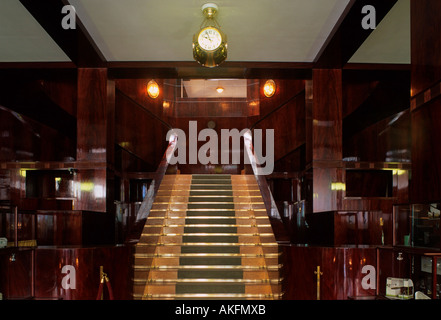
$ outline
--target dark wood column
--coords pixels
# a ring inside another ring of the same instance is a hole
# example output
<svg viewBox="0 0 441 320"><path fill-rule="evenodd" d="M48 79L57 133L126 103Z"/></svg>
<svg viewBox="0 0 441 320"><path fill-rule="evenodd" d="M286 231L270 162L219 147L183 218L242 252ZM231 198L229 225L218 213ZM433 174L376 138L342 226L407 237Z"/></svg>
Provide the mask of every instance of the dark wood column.
<svg viewBox="0 0 441 320"><path fill-rule="evenodd" d="M410 200L414 203L441 201L441 150L440 146L441 136L441 22L440 14L441 10L441 1L425 0L411 0L411 61L412 65L411 86L411 115L412 137L412 174Z"/></svg>
<svg viewBox="0 0 441 320"><path fill-rule="evenodd" d="M313 72L312 83L307 84L307 100L306 107L311 109L307 113L307 118L310 122L307 126L307 130L309 137L307 140L307 158L311 159L311 164L313 176L313 212L333 211L338 209L338 191L332 189L332 183L342 182L342 171L341 167L342 151L342 69L315 69Z"/></svg>
<svg viewBox="0 0 441 320"><path fill-rule="evenodd" d="M77 191L79 195L76 210L109 211L108 205L112 205L112 190L114 154L115 108L115 83L107 78L107 69L99 68L78 68L78 75L77 131L77 161L84 164L84 169L80 169L76 176Z"/></svg>

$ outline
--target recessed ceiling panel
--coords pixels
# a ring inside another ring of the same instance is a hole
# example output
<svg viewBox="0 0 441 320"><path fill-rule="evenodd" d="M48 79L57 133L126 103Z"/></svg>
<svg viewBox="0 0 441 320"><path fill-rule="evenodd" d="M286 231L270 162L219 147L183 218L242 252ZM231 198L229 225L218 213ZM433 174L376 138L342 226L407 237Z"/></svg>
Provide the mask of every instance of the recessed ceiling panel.
<svg viewBox="0 0 441 320"><path fill-rule="evenodd" d="M71 60L66 55L19 1L17 0L0 0L0 62L66 62ZM60 28L62 16L60 11Z"/></svg>
<svg viewBox="0 0 441 320"><path fill-rule="evenodd" d="M214 2L219 6L217 20L228 37L228 61L301 62L312 62L349 2L349 0L219 0ZM179 0L69 0L75 6L77 14L108 61L192 61L192 39L203 21L201 6L208 1L192 0L185 1Z"/></svg>
<svg viewBox="0 0 441 320"><path fill-rule="evenodd" d="M349 63L380 63L403 64L411 64L411 39L410 12L410 0L399 0L396 4L366 40L350 60Z"/></svg>
<svg viewBox="0 0 441 320"><path fill-rule="evenodd" d="M183 85L188 98L247 98L248 88L247 79L211 79L207 80L203 79L192 79L190 80L184 80Z"/></svg>

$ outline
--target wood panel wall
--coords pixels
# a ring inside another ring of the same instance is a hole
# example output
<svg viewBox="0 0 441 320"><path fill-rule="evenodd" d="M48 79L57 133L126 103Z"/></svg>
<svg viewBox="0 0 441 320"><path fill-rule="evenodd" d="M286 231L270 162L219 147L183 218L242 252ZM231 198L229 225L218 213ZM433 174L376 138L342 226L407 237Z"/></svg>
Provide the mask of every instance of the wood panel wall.
<svg viewBox="0 0 441 320"><path fill-rule="evenodd" d="M411 91L412 99L411 103L412 149L412 169L411 192L411 201L415 203L441 201L441 151L439 147L441 118L441 100L439 96L441 81L441 39L439 35L441 28L441 21L438 16L441 11L441 2L437 1L424 0L420 1L411 0L411 22L412 26L411 37L411 58L412 62Z"/></svg>
<svg viewBox="0 0 441 320"><path fill-rule="evenodd" d="M338 247L334 248L298 246L283 246L282 248L286 257L285 264L286 268L291 271L286 275L286 291L284 299L291 300L317 300L317 266L319 266L322 273L320 277L320 300L343 300L351 298L356 298L371 297L375 295L375 289L363 289L362 284L362 279L367 275L362 273L362 268L366 265L376 266L376 248L346 248Z"/></svg>

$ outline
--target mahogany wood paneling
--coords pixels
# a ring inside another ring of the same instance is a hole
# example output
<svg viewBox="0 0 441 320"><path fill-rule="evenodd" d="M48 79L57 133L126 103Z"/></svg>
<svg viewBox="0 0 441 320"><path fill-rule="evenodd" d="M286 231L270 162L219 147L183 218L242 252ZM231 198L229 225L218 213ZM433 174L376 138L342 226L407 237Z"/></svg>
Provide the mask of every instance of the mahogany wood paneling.
<svg viewBox="0 0 441 320"><path fill-rule="evenodd" d="M260 118L264 117L270 113L276 108L283 104L291 98L295 96L301 92L305 89L305 81L292 79L273 79L276 84L276 90L275 94L271 97L266 97L263 92L263 88L265 83L268 79L260 79L259 82L260 115Z"/></svg>
<svg viewBox="0 0 441 320"><path fill-rule="evenodd" d="M285 293L283 297L286 300L315 300L317 296L316 294L317 282L314 272L319 264L320 256L320 251L312 247L298 246L282 246L281 248L283 253L284 269L284 288Z"/></svg>
<svg viewBox="0 0 441 320"><path fill-rule="evenodd" d="M77 84L76 77L72 77L67 79L60 78L56 79L45 79L40 81L41 86L43 91L61 108L76 118L77 112L76 113L77 95Z"/></svg>
<svg viewBox="0 0 441 320"><path fill-rule="evenodd" d="M0 154L0 161L58 161L75 158L75 139L70 132L68 136L54 128L48 126L22 114L17 114L12 110L0 106L0 129L2 132L0 139L0 143L2 147L2 151ZM63 123L62 117L58 120ZM73 135L76 134L74 129Z"/></svg>
<svg viewBox="0 0 441 320"><path fill-rule="evenodd" d="M415 96L425 90L432 86L441 80L441 55L438 53L441 52L441 40L439 36L439 31L441 28L441 21L439 18L439 12L441 12L441 2L429 0L411 0L411 50L412 74L411 95Z"/></svg>
<svg viewBox="0 0 441 320"><path fill-rule="evenodd" d="M77 86L78 92L77 115L77 161L89 161L97 163L104 162L107 167L113 167L115 156L114 137L115 139L115 81L107 79L107 69L100 69L78 68L78 82ZM99 169L97 168L92 170L79 170L74 179L77 189L77 196L74 206L76 210L82 210L99 211L104 212L113 210L113 189L111 172L105 168Z"/></svg>
<svg viewBox="0 0 441 320"><path fill-rule="evenodd" d="M439 141L441 141L441 131L439 130L441 123L441 97L419 108L412 112L411 116L412 126L412 178L410 182L411 190L410 197L412 203L417 203L433 201L435 202L441 200L441 151L439 147Z"/></svg>
<svg viewBox="0 0 441 320"><path fill-rule="evenodd" d="M32 80L18 77L2 78L0 80L0 105L21 114L26 116L39 123L54 129L59 133L72 139L75 139L76 129L76 122L75 117L64 110L44 91L41 80Z"/></svg>
<svg viewBox="0 0 441 320"><path fill-rule="evenodd" d="M310 129L312 134L311 147L308 151L312 153L313 181L313 212L320 212L332 211L337 209L341 198L341 190L332 190L331 184L342 181L342 170L339 162L342 158L342 105L343 101L342 86L342 71L335 69L313 69L312 98L312 111L311 116L312 124Z"/></svg>
<svg viewBox="0 0 441 320"><path fill-rule="evenodd" d="M255 127L256 129L260 129L264 132L269 129L274 131L274 160L277 161L293 152L305 143L305 106L304 81L284 81L279 80L275 83L279 85L284 84L283 88L279 88L280 92L274 100L261 96L261 112L264 118L260 117L259 121ZM280 108L273 112L271 112L280 106ZM286 103L289 99L293 99L287 103ZM286 171L292 171L292 168Z"/></svg>
<svg viewBox="0 0 441 320"><path fill-rule="evenodd" d="M108 187L107 182L107 170L104 168L98 168L96 169L82 169L77 172L74 177L75 191L75 196L73 208L75 210L85 210L102 212L106 212L107 209L106 204Z"/></svg>
<svg viewBox="0 0 441 320"><path fill-rule="evenodd" d="M342 156L342 105L343 101L342 92L342 71L334 69L329 70L317 69L313 73L313 95L312 118L313 127L312 129L313 161L322 160L341 160Z"/></svg>
<svg viewBox="0 0 441 320"><path fill-rule="evenodd" d="M114 150L113 135L115 111L115 87L114 82L107 79L107 69L97 69L78 68L78 81L77 126L77 161L102 161L113 162Z"/></svg>
<svg viewBox="0 0 441 320"><path fill-rule="evenodd" d="M313 208L314 212L324 212L328 211L337 210L341 204L343 191L331 188L333 183L338 183L344 179L342 177L343 173L343 168L334 168L313 168Z"/></svg>
<svg viewBox="0 0 441 320"><path fill-rule="evenodd" d="M37 248L35 251L35 299L42 299L85 300L95 300L97 295L100 282L100 266L103 266L103 270L108 276L111 284L115 299L119 300L124 299L124 300L131 299L131 246L119 246L117 247L95 247L83 248L79 247L73 248ZM73 267L75 271L75 282L70 284L75 284L75 288L65 289L62 285L62 280L67 274L67 272L63 273L63 267L67 265ZM109 300L106 287L104 290L104 299Z"/></svg>
<svg viewBox="0 0 441 320"><path fill-rule="evenodd" d="M385 244L392 244L392 232L389 232L387 226L392 224L392 214L384 214L380 211L373 211L365 211L345 212L341 211L334 213L334 245L338 246L341 245L382 245L380 219L383 218L384 224L384 228Z"/></svg>
<svg viewBox="0 0 441 320"><path fill-rule="evenodd" d="M411 162L411 118L409 108L407 110L386 118L345 139L343 145L343 158L352 159L359 161L376 162Z"/></svg>
<svg viewBox="0 0 441 320"><path fill-rule="evenodd" d="M317 300L317 275L313 272L317 271L317 265L322 273L320 277L320 300L345 300L351 298L355 298L366 297L375 295L375 289L363 289L361 283L366 274L362 273L362 268L366 265L376 266L376 249L373 247L367 247L363 248L357 247L315 247L293 246L281 246L285 257L285 299L290 300Z"/></svg>
<svg viewBox="0 0 441 320"><path fill-rule="evenodd" d="M358 80L347 80L344 76L343 87L343 99L342 112L343 118L347 116L357 109L374 91L377 86L379 82L378 80L374 81L369 81L357 79Z"/></svg>
<svg viewBox="0 0 441 320"><path fill-rule="evenodd" d="M116 137L115 143L126 152L139 159L149 166L149 171L155 171L165 151L167 145L166 134L169 128L151 114L152 111L155 115L158 111L153 104L137 104L128 99L124 95L117 92L116 97ZM139 96L137 99L140 100Z"/></svg>
<svg viewBox="0 0 441 320"><path fill-rule="evenodd" d="M156 116L161 118L163 115L163 101L167 95L166 87L168 89L165 84L166 80L162 79L154 79L158 83L159 89L159 96L154 99L150 97L147 93L147 86L148 82L153 79L115 79L115 85L118 91L120 91L131 98L141 105L146 109L156 115Z"/></svg>
<svg viewBox="0 0 441 320"><path fill-rule="evenodd" d="M313 85L313 80L306 80L305 83L305 143L306 141L305 148L305 164L311 164L313 160L313 145L312 141L313 137L313 130L312 132L313 124L312 114L313 112L313 98L314 94Z"/></svg>
<svg viewBox="0 0 441 320"><path fill-rule="evenodd" d="M411 5L411 55L412 61L411 94L414 98L411 117L412 135L412 157L411 202L415 203L437 201L441 200L441 167L439 146L441 115L440 111L441 100L439 96L433 99L429 90L441 81L441 40L439 36L439 31L441 27L441 22L438 16L441 9L441 3L437 1L424 0L420 1L412 0Z"/></svg>
<svg viewBox="0 0 441 320"><path fill-rule="evenodd" d="M0 249L0 291L3 295L3 299L13 300L18 299L28 299L32 297L32 254L32 250L28 249L7 248L5 249Z"/></svg>
<svg viewBox="0 0 441 320"><path fill-rule="evenodd" d="M306 144L304 143L297 148L293 151L287 154L283 157L275 161L274 172L300 172L305 169L306 161Z"/></svg>

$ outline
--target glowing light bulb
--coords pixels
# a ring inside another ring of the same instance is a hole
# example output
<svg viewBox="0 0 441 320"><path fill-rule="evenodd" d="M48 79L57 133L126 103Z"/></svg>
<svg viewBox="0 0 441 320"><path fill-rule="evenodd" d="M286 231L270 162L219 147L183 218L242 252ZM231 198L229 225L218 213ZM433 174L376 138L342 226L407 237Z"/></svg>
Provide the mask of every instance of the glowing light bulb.
<svg viewBox="0 0 441 320"><path fill-rule="evenodd" d="M159 95L159 87L155 80L151 80L147 85L147 92L150 97L154 99L158 97Z"/></svg>
<svg viewBox="0 0 441 320"><path fill-rule="evenodd" d="M272 97L275 93L276 89L276 85L274 81L272 80L267 80L264 86L263 90L266 97Z"/></svg>

